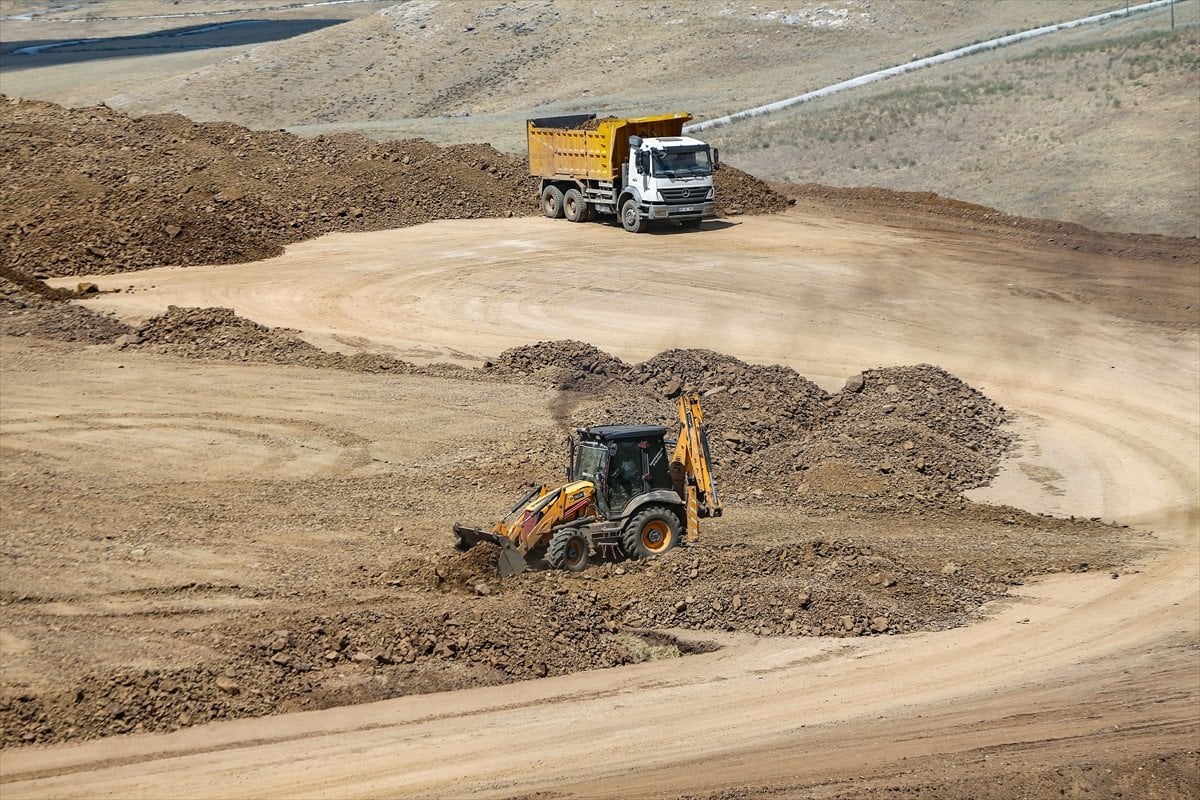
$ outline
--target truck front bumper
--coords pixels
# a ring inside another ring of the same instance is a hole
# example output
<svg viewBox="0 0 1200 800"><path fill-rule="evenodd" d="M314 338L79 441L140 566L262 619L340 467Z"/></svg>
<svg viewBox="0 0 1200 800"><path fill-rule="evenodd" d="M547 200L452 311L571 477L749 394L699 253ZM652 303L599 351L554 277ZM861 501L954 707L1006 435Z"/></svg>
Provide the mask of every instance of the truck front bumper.
<svg viewBox="0 0 1200 800"><path fill-rule="evenodd" d="M712 200L699 203L687 205L654 204L649 206L648 218L653 220L670 219L683 219L701 217L711 217L716 215L715 204Z"/></svg>

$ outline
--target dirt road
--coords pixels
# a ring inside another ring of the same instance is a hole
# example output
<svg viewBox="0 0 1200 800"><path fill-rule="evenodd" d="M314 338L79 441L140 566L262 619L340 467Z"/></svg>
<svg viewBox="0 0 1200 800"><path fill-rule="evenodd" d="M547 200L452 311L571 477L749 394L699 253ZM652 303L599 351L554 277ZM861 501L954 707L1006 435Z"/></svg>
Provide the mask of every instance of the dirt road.
<svg viewBox="0 0 1200 800"><path fill-rule="evenodd" d="M441 222L400 231L332 236L289 248L283 257L252 265L163 270L96 278L102 289L123 288L92 302L134 319L157 313L167 305L227 305L259 323L297 327L317 342L396 353L409 360L478 360L538 338L581 338L624 358L641 359L670 346L708 347L756 362L787 364L831 388L865 367L930 361L952 371L1020 415L1025 444L980 498L1063 515L1097 516L1153 531L1159 548L1133 570L1053 576L1021 588L982 623L946 632L863 639L734 639L714 653L509 685L395 699L368 705L211 724L164 735L137 735L66 747L8 750L2 764L5 797L471 796L476 797L747 796L834 797L854 786L933 786L947 797L978 796L989 789L955 780L1020 773L1035 783L1043 770L1194 750L1198 726L1196 651L1200 627L1197 489L1200 438L1194 310L1182 301L1176 327L1137 323L1120 286L1098 298L1095 275L1131 271L1130 261L986 233L938 233L791 214L735 221L685 235L631 236L610 228L537 219ZM1164 291L1190 292L1194 264L1148 262L1136 266L1141 279ZM1137 763L1130 781L1166 796L1185 796L1185 783L1153 784ZM328 397L329 387L313 384L313 397Z"/></svg>

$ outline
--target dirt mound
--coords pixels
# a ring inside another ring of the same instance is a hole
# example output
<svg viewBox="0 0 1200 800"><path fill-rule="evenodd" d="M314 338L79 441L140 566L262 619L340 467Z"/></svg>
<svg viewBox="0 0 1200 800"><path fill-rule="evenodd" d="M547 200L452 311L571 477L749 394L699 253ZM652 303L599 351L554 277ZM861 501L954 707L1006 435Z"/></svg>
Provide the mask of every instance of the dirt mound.
<svg viewBox="0 0 1200 800"><path fill-rule="evenodd" d="M869 370L850 379L844 389L833 396L788 367L748 364L736 358L702 349L672 349L632 366L590 345L573 341L551 341L510 349L487 369L493 375L551 385L563 390L552 411L566 429L605 422L639 422L676 425L672 400L684 392L700 393L719 484L727 499L788 504L798 502L812 510L859 508L902 510L961 503L961 492L987 483L1014 439L1005 429L1008 414L986 396L940 368L924 365ZM546 441L540 451L547 458L557 458L558 442Z"/></svg>
<svg viewBox="0 0 1200 800"><path fill-rule="evenodd" d="M132 118L106 108L68 109L47 103L0 98L0 146L15 156L6 163L0 189L0 267L37 277L120 272L160 266L242 262L277 255L284 245L336 231L364 231L402 227L439 219L535 215L535 183L523 158L504 154L485 144L437 146L421 139L377 142L352 133L304 138L281 131L254 131L227 123L196 123L175 114ZM756 180L731 168L721 171L722 201L733 213L757 213L781 209L787 201Z"/></svg>
<svg viewBox="0 0 1200 800"><path fill-rule="evenodd" d="M613 378L624 378L630 369L623 361L589 344L571 340L558 340L541 342L511 348L501 353L496 362L485 363L485 369L495 369L498 373L542 378L561 388L582 388L598 380Z"/></svg>
<svg viewBox="0 0 1200 800"><path fill-rule="evenodd" d="M1191 263L1200 255L1200 241L1193 237L1173 237L1155 234L1112 233L1093 230L1078 224L1059 220L1018 216L985 206L942 196L930 191L901 191L877 187L837 187L814 183L796 185L775 183L775 187L787 195L793 204L797 203L824 211L835 210L858 218L907 224L920 217L927 227L930 220L941 220L943 228L979 230L997 229L1007 237L1016 236L1038 239L1076 251L1100 255L1118 255L1123 258L1145 259Z"/></svg>
<svg viewBox="0 0 1200 800"><path fill-rule="evenodd" d="M48 103L0 99L0 144L15 157L8 162L0 195L0 223L4 244L2 264L38 276L117 272L164 265L237 262L279 254L283 245L338 230L374 230L406 226L435 219L532 214L534 187L522 159L502 154L487 145L436 146L420 139L380 143L352 134L304 138L278 131L255 131L225 123L194 123L175 114L134 119L103 107L67 109Z"/></svg>
<svg viewBox="0 0 1200 800"><path fill-rule="evenodd" d="M0 276L0 333L12 336L28 336L47 339L95 344L111 342L121 336L130 332L130 328L113 317L53 298L60 295L75 296L72 292L50 289L39 281L27 279L19 284L5 276ZM47 291L30 291L25 287L31 283Z"/></svg>
<svg viewBox="0 0 1200 800"><path fill-rule="evenodd" d="M721 438L739 452L748 453L803 434L811 428L828 394L791 368L775 365L752 365L733 357L702 349L675 349L661 353L631 369L630 379L667 398L674 398L682 392L697 392L702 395L706 421L711 434Z"/></svg>
<svg viewBox="0 0 1200 800"><path fill-rule="evenodd" d="M412 364L386 356L371 354L348 355L324 351L300 339L295 331L267 327L238 316L229 308L183 308L170 305L165 313L152 318L117 342L124 348L155 352L185 357L235 361L245 361L345 369L370 372L409 372L415 368Z"/></svg>
<svg viewBox="0 0 1200 800"><path fill-rule="evenodd" d="M714 174L715 193L718 216L736 216L742 214L763 214L781 212L797 201L777 191L765 182L724 162Z"/></svg>
<svg viewBox="0 0 1200 800"><path fill-rule="evenodd" d="M986 484L994 475L1000 459L1014 441L1004 426L1008 418L1004 409L973 388L938 367L927 365L870 370L852 377L842 391L832 397L823 412L818 434L773 448L762 454L761 470L780 479L784 487L806 498L814 508L849 508L865 503L877 509L899 510L961 502L961 491Z"/></svg>

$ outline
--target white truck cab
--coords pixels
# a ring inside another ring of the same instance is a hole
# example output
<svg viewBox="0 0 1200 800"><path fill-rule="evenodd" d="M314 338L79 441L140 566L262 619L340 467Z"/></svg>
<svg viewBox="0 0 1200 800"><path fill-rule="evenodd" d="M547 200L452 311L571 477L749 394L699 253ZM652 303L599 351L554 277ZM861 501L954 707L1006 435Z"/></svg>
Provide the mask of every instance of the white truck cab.
<svg viewBox="0 0 1200 800"><path fill-rule="evenodd" d="M635 200L639 217L648 220L676 219L686 226L698 226L703 218L716 215L713 197L713 173L717 165L716 154L702 141L684 136L643 138L631 135L629 163L633 169L626 171L622 198L618 203L625 224L625 207L629 199Z"/></svg>

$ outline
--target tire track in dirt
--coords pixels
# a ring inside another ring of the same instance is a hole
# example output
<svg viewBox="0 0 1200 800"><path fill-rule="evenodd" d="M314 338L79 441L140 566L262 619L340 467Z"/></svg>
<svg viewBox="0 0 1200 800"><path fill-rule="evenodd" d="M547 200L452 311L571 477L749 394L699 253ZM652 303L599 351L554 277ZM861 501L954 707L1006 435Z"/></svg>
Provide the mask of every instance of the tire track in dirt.
<svg viewBox="0 0 1200 800"><path fill-rule="evenodd" d="M961 241L951 253L925 241L917 250L899 238L871 241L873 229L844 225L815 232L793 217L739 226L732 237L711 236L703 255L689 255L683 237L661 241L656 268L694 260L728 277L721 299L735 306L744 292L758 299L740 318L745 330L708 329L714 348L760 360L785 360L806 374L844 375L874 362L903 363L919 352L1041 424L1030 431L1041 462L1063 473L1064 502L1152 528L1162 549L1115 579L1094 573L1053 576L1022 587L979 624L942 633L840 641L761 639L714 654L429 697L408 697L370 705L222 724L162 736L104 741L72 748L6 753L4 787L12 797L69 796L80 791L140 796L169 792L211 795L503 796L548 790L576 797L672 794L744 783L749 769L759 782L821 780L818 768L771 757L785 752L856 753L877 768L912 758L1008 742L1065 742L1082 735L1122 745L1113 723L1177 735L1195 729L1193 672L1177 669L1126 679L1139 665L1170 657L1198 637L1196 423L1194 332L1171 337L1120 323L1086 305L1019 296L988 284L993 268L1024 274L1022 260L1063 264L1063 254L1030 249L1009 265L990 264L984 247L976 263L962 264ZM692 325L715 289L679 284L673 305L645 290L641 237L611 238L612 261L597 274L578 263L578 274L618 290L609 303L633 308L586 333L564 308L546 301L546 267L572 260L579 229L562 234L540 221L522 221L549 246L508 278L504 298L483 306L483 321L454 314L424 333L439 346L484 353L502 350L523 312L545 307L540 323L623 356L651 346L662 331ZM460 247L482 235L477 225L438 227L436 246L407 238L406 255L425 281L439 271L474 290L493 266L440 262L422 248ZM420 326L394 307L389 318L360 317L353 333L403 346ZM1112 692L1095 718L1075 725L1057 712L1095 700L1091 689L1102 683ZM802 317L802 331L789 341L777 329L789 308ZM1036 494L1020 486L988 496L1021 504ZM521 749L494 747L498 732L521 740ZM165 303L172 289L166 287L136 301ZM1148 695L1177 698L1160 708L1144 705ZM308 328L309 316L270 322ZM878 731L906 730L899 744ZM1033 698L1054 696L1056 702L1043 709ZM651 324L631 325L650 309ZM587 742L588 759L579 760L579 742Z"/></svg>
<svg viewBox="0 0 1200 800"><path fill-rule="evenodd" d="M140 455L133 463L122 457L108 466L116 473L155 473L192 458L202 460L209 465L209 479L273 475L313 475L329 469L350 470L370 463L370 441L343 429L317 423L226 412L165 415L157 413L129 411L116 416L101 414L50 414L11 420L0 426L7 448L18 448L39 452L65 463L87 455L92 459L110 454L116 457L133 447ZM219 464L224 470L210 469Z"/></svg>

